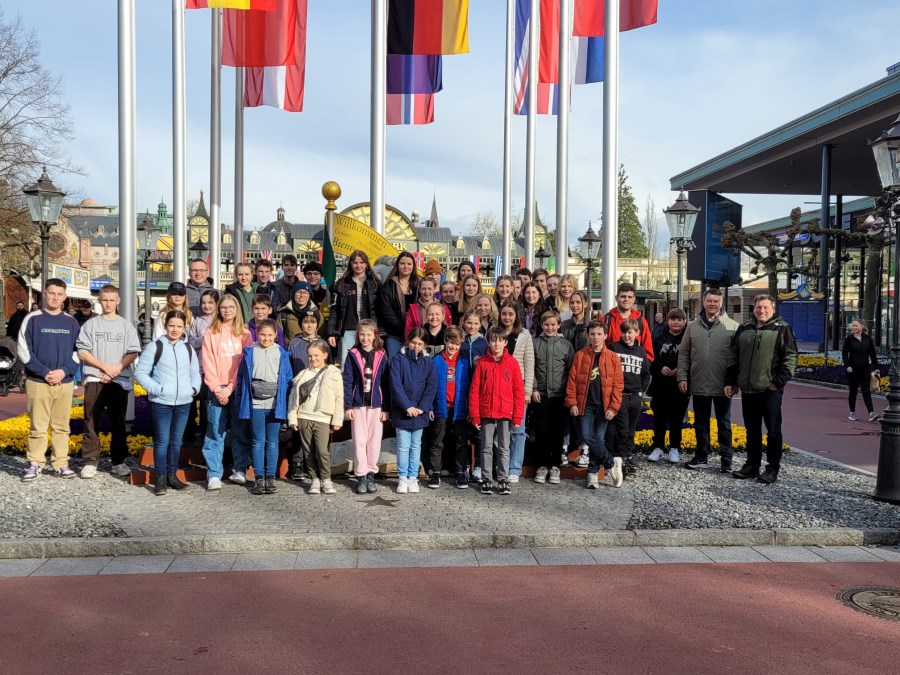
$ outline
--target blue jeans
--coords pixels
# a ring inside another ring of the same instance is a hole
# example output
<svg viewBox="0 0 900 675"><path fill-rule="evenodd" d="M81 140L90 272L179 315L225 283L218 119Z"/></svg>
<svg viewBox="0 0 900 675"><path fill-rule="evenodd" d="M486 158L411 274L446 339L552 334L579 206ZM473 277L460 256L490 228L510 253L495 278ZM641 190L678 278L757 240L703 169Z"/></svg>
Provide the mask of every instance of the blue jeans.
<svg viewBox="0 0 900 675"><path fill-rule="evenodd" d="M402 429L397 429L396 432L397 442L396 440L398 476L401 478L414 478L418 477L421 452L421 448L423 429L418 429L413 431Z"/></svg>
<svg viewBox="0 0 900 675"><path fill-rule="evenodd" d="M583 442L587 443L589 450L589 459L588 474L597 474L601 465L607 470L613 466L612 456L606 449L605 439L608 422L602 409L588 407L578 419L580 423L580 431Z"/></svg>
<svg viewBox="0 0 900 675"><path fill-rule="evenodd" d="M731 415L730 416L731 399L725 396L709 396L693 395L694 426L696 438L696 444L695 457L707 460L710 452L710 424L711 412L714 407L717 421L719 452L723 462L730 463L733 457Z"/></svg>
<svg viewBox="0 0 900 675"><path fill-rule="evenodd" d="M151 407L153 422L154 466L157 475L174 474L178 467L179 456L190 407L190 403L175 406L151 402Z"/></svg>
<svg viewBox="0 0 900 675"><path fill-rule="evenodd" d="M525 444L527 435L526 424L528 405L526 402L524 409L522 421L519 427L511 427L511 431L509 469L509 475L521 476L522 466L524 458Z"/></svg>
<svg viewBox="0 0 900 675"><path fill-rule="evenodd" d="M385 343L386 341L386 349L388 353L389 359L391 358L399 352L403 345L401 341L396 338L391 337L387 337Z"/></svg>
<svg viewBox="0 0 900 675"><path fill-rule="evenodd" d="M355 344L356 340L356 331L344 331L344 332L338 343L340 351L339 356L340 367L343 368L344 362L349 352Z"/></svg>
<svg viewBox="0 0 900 675"><path fill-rule="evenodd" d="M275 413L274 409L253 409L251 421L252 431L252 450L254 474L256 478L269 477L274 477L276 474L279 450L279 435L281 420L276 419Z"/></svg>
<svg viewBox="0 0 900 675"><path fill-rule="evenodd" d="M203 453L208 469L208 477L222 478L224 470L223 459L226 431L231 430L231 443L234 471L246 472L249 465L250 451L249 424L247 420L241 420L237 413L234 396L224 407L211 392L207 402L207 426L203 448Z"/></svg>

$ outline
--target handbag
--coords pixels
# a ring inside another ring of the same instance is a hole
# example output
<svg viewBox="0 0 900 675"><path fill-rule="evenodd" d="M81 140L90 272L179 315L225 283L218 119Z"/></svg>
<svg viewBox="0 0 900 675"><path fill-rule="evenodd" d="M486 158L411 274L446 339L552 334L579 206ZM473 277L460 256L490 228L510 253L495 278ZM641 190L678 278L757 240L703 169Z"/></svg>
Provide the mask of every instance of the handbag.
<svg viewBox="0 0 900 675"><path fill-rule="evenodd" d="M870 391L875 392L879 392L881 384L880 379L880 375L879 371L873 371L870 376L870 380L869 385Z"/></svg>
<svg viewBox="0 0 900 675"><path fill-rule="evenodd" d="M302 405L310 396L317 382L324 374L328 366L324 366L314 377L299 385L298 390L298 396L299 404Z"/></svg>

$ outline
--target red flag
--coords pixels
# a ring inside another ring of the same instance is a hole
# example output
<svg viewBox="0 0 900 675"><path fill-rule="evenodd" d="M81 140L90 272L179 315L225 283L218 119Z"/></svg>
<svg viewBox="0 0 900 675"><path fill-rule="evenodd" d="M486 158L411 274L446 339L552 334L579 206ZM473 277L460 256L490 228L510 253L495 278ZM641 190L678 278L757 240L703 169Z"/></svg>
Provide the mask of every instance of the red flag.
<svg viewBox="0 0 900 675"><path fill-rule="evenodd" d="M575 0L573 36L595 37L604 35L605 0ZM626 31L657 23L658 0L620 0L620 18L619 25L620 31Z"/></svg>
<svg viewBox="0 0 900 675"><path fill-rule="evenodd" d="M269 12L263 11L225 10L223 24L222 64L227 66L246 67L281 66L294 65L298 5L295 0L277 0L274 11Z"/></svg>
<svg viewBox="0 0 900 675"><path fill-rule="evenodd" d="M294 60L293 65L245 68L245 80L244 107L269 106L292 112L302 112L304 99L306 50L307 0L295 0L296 10L296 22L294 46Z"/></svg>
<svg viewBox="0 0 900 675"><path fill-rule="evenodd" d="M275 0L186 0L186 9L227 8L241 10L251 10L272 11L275 7Z"/></svg>
<svg viewBox="0 0 900 675"><path fill-rule="evenodd" d="M539 65L538 83L558 83L559 34L559 0L543 0L540 4Z"/></svg>

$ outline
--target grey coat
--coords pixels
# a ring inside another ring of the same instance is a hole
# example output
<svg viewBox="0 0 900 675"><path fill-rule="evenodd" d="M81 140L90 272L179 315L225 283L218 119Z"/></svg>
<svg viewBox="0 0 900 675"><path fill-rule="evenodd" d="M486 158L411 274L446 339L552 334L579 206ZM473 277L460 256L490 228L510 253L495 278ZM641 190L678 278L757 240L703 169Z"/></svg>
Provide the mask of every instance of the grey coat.
<svg viewBox="0 0 900 675"><path fill-rule="evenodd" d="M677 381L689 381L689 394L705 396L724 396L724 391L726 370L734 358L731 348L732 338L738 326L737 322L726 316L718 316L710 327L699 317L687 324L679 349Z"/></svg>

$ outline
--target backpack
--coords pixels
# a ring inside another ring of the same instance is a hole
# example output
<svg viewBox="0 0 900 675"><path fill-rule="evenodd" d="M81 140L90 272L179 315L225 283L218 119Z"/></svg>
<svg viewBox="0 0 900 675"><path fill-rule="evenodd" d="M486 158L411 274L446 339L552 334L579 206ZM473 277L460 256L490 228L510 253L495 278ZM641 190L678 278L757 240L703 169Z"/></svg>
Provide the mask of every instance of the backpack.
<svg viewBox="0 0 900 675"><path fill-rule="evenodd" d="M152 379L154 371L162 356L164 347L163 343L159 339L155 343L156 347L154 357L149 374ZM189 365L193 358L193 349L189 343L185 342L189 356Z"/></svg>

